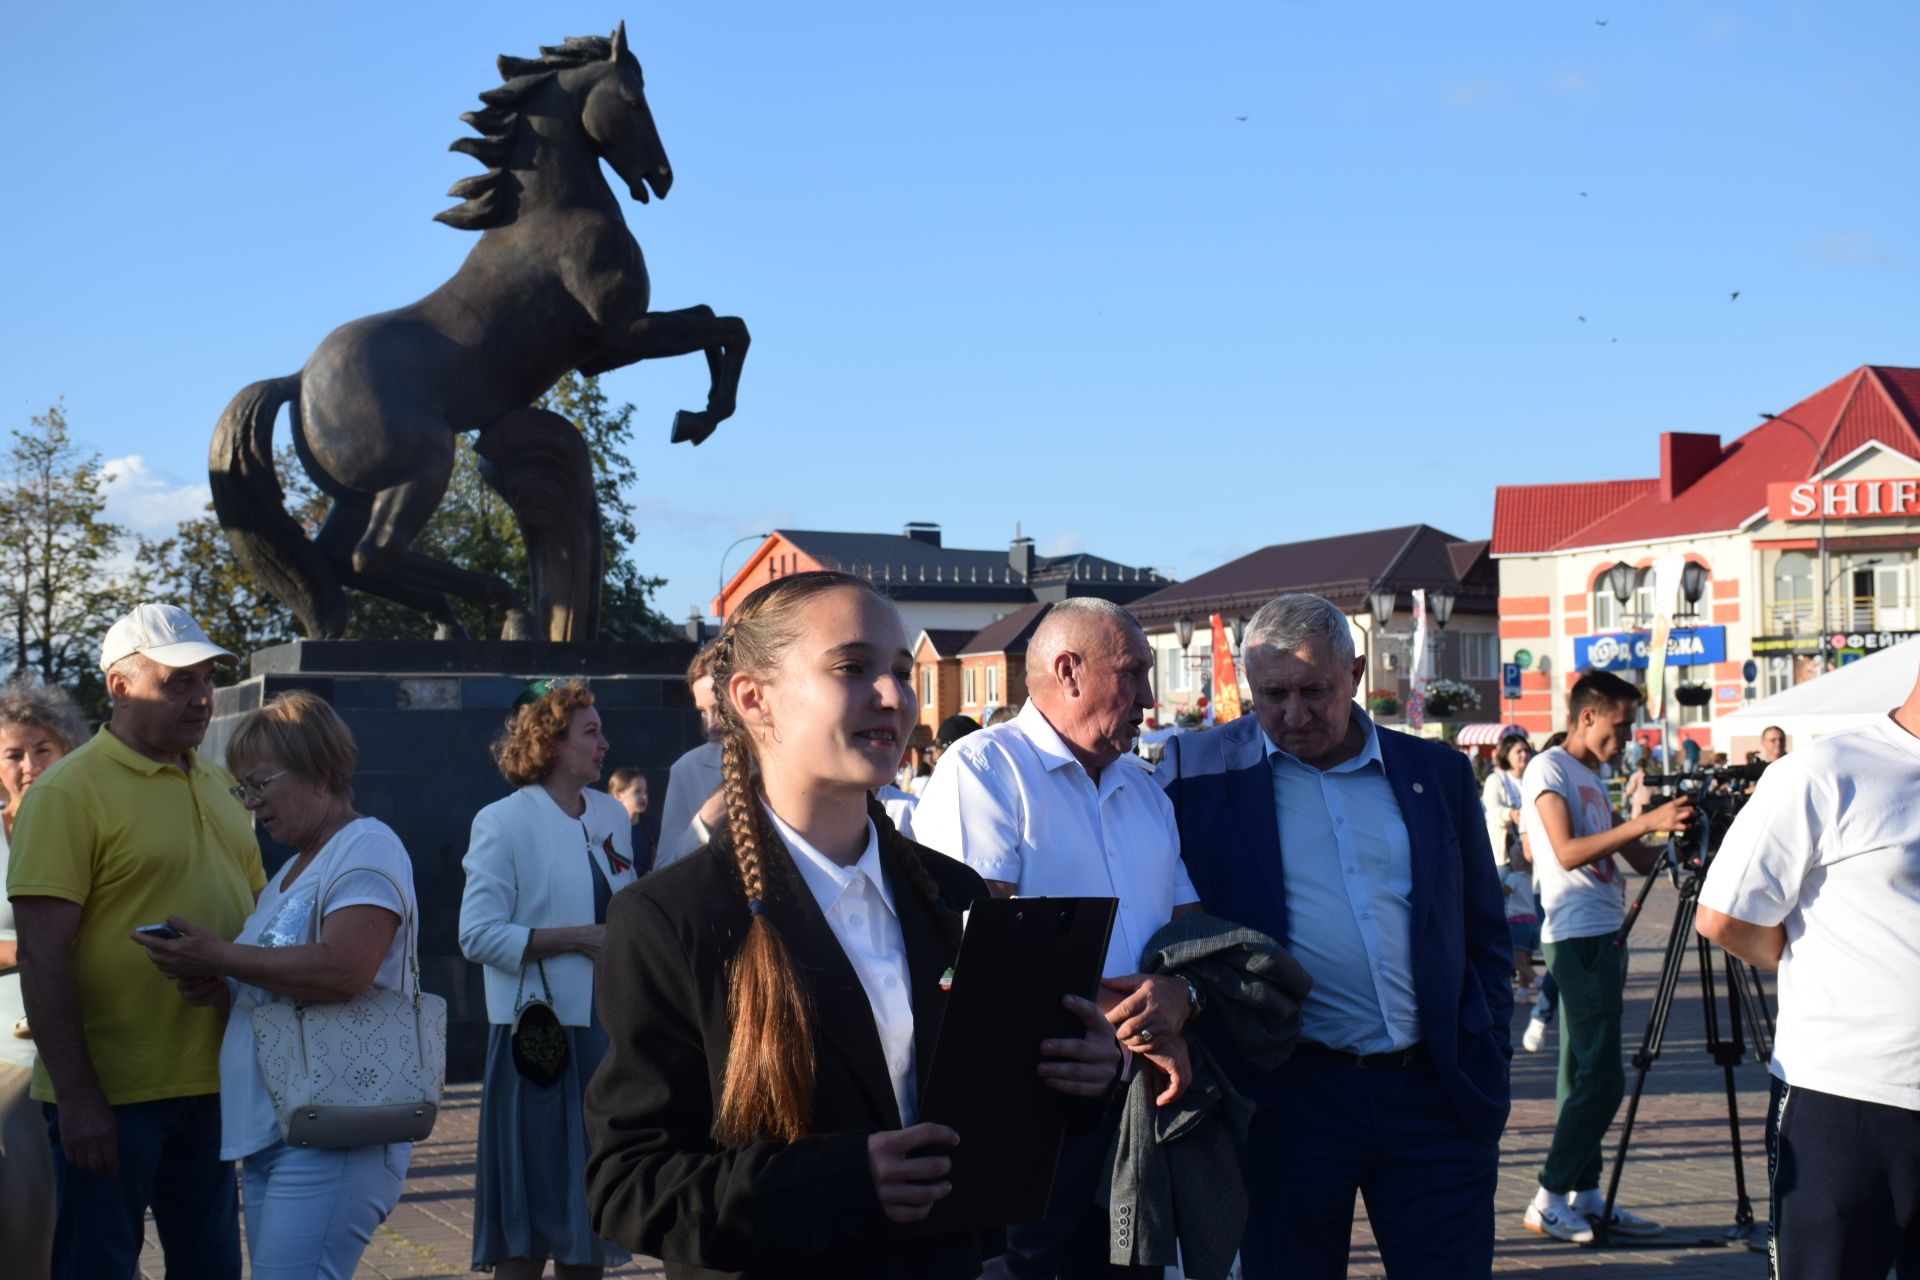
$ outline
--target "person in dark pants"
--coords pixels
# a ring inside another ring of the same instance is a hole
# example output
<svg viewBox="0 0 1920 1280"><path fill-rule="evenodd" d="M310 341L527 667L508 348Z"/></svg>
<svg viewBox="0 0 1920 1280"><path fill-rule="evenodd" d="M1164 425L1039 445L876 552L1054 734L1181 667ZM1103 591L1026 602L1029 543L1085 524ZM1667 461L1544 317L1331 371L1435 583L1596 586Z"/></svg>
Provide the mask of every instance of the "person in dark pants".
<svg viewBox="0 0 1920 1280"><path fill-rule="evenodd" d="M1898 709L1865 725L1828 735L1771 763L1710 866L1698 900L1698 933L1759 968L1778 969L1778 1015L1771 1067L1774 1106L1769 1125L1773 1277L1781 1280L1883 1280L1891 1269L1904 1280L1920 1274L1920 971L1920 680Z"/></svg>
<svg viewBox="0 0 1920 1280"><path fill-rule="evenodd" d="M736 607L716 645L713 679L721 726L724 821L706 846L615 896L599 961L597 1002L611 1045L585 1099L592 1149L585 1186L596 1229L626 1247L663 1258L668 1277L966 1280L978 1273L982 1241L974 1230L909 1233L952 1188L946 1150L967 1137L941 1124L916 1123L965 910L987 887L967 867L900 837L868 795L896 770L916 712L908 640L896 609L863 580L831 572L781 576ZM1120 1049L1093 1002L1067 996L1083 1034L1033 1045L1034 1068L1068 1108L1101 1106L1118 1073Z"/></svg>
<svg viewBox="0 0 1920 1280"><path fill-rule="evenodd" d="M1278 1071L1255 1072L1201 1020L1198 1033L1259 1108L1241 1154L1252 1213L1240 1249L1245 1280L1334 1280L1347 1274L1356 1191L1361 1195L1390 1276L1484 1278L1491 1270L1498 1143L1508 1113L1512 957L1502 895L1471 766L1451 747L1376 728L1353 700L1363 668L1345 614L1325 598L1299 594L1277 597L1254 614L1242 641L1254 713L1215 730L1171 738L1157 773L1174 805L1185 862L1207 911L1269 934L1306 968L1314 984L1303 1005L1302 1043Z"/></svg>
<svg viewBox="0 0 1920 1280"><path fill-rule="evenodd" d="M196 753L209 724L214 665L234 661L179 607L143 603L109 629L100 658L113 708L108 725L26 791L15 826L7 889L17 916L23 994L38 1054L31 1095L46 1105L57 1201L52 1274L57 1280L130 1280L138 1272L146 1211L151 1207L169 1275L239 1280L240 1264L235 1166L222 1158L219 1056L225 1017L214 1009L188 1006L130 938L135 929L183 915L225 938L238 934L266 880L249 816L232 792L233 775Z"/></svg>

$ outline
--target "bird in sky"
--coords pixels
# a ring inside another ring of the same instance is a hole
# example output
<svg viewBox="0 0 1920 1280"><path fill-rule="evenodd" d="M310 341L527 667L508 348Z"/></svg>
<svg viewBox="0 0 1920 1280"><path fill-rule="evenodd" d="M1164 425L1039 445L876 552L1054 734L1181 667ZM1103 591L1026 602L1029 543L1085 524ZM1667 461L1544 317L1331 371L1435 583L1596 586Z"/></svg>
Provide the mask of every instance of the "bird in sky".
<svg viewBox="0 0 1920 1280"><path fill-rule="evenodd" d="M1577 316L1577 320L1582 323L1586 323L1586 318L1583 314L1579 316Z"/></svg>
<svg viewBox="0 0 1920 1280"><path fill-rule="evenodd" d="M1730 301L1737 301L1740 295L1740 291L1731 291L1730 297Z"/></svg>
<svg viewBox="0 0 1920 1280"><path fill-rule="evenodd" d="M1619 338L1615 337L1610 339L1610 343L1617 343Z"/></svg>
<svg viewBox="0 0 1920 1280"><path fill-rule="evenodd" d="M1237 122L1247 122L1250 117L1242 115L1234 117Z"/></svg>
<svg viewBox="0 0 1920 1280"><path fill-rule="evenodd" d="M1595 25L1603 28L1607 26L1609 20L1595 20Z"/></svg>
<svg viewBox="0 0 1920 1280"><path fill-rule="evenodd" d="M1581 191L1577 194L1582 198L1586 198L1589 194L1585 191Z"/></svg>

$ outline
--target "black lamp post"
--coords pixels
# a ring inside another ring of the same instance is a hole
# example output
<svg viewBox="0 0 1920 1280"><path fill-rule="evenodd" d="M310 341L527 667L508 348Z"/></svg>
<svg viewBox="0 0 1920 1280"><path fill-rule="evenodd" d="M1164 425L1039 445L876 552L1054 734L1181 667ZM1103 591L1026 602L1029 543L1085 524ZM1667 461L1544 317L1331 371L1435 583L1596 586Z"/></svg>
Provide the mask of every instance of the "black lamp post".
<svg viewBox="0 0 1920 1280"><path fill-rule="evenodd" d="M1457 597L1456 592L1449 588L1442 587L1428 593L1428 600L1436 625L1443 630L1448 625Z"/></svg>
<svg viewBox="0 0 1920 1280"><path fill-rule="evenodd" d="M1177 639L1182 650L1188 650L1195 628L1195 620L1189 615L1183 615L1177 619L1175 626Z"/></svg>

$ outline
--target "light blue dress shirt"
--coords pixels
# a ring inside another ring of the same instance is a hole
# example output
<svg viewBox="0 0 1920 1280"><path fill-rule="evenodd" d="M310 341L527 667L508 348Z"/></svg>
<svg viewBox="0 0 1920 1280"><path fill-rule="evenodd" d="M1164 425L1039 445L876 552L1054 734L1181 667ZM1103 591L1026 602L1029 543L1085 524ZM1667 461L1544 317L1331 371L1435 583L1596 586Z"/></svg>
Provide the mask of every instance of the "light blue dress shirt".
<svg viewBox="0 0 1920 1280"><path fill-rule="evenodd" d="M1356 756L1324 771L1303 763L1263 737L1272 774L1284 877L1289 936L1286 947L1312 977L1313 987L1303 1006L1303 1039L1356 1054L1403 1050L1421 1039L1411 957L1411 851L1407 830L1384 768L1376 727L1358 706L1351 713L1366 730L1365 746Z"/></svg>

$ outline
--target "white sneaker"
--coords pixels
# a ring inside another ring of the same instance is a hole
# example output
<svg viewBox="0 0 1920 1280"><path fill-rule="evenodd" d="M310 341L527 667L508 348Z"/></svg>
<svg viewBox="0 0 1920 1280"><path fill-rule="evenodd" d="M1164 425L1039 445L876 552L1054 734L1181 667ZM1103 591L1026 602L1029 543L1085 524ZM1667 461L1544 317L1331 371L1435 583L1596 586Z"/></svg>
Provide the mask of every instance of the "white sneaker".
<svg viewBox="0 0 1920 1280"><path fill-rule="evenodd" d="M1575 1244L1589 1244L1594 1238L1593 1228L1586 1218L1575 1211L1562 1196L1552 1196L1544 1207L1537 1200L1531 1203L1525 1213L1523 1225L1529 1230Z"/></svg>
<svg viewBox="0 0 1920 1280"><path fill-rule="evenodd" d="M1540 1051L1549 1028L1545 1022L1537 1018L1532 1018L1529 1022L1522 1036L1521 1045L1524 1050L1531 1053Z"/></svg>
<svg viewBox="0 0 1920 1280"><path fill-rule="evenodd" d="M1607 1224L1608 1234L1631 1238L1646 1238L1660 1235L1664 1229L1659 1224L1616 1205ZM1591 1223L1599 1225L1605 1210L1605 1198L1596 1191L1576 1193L1573 1203L1574 1211Z"/></svg>

